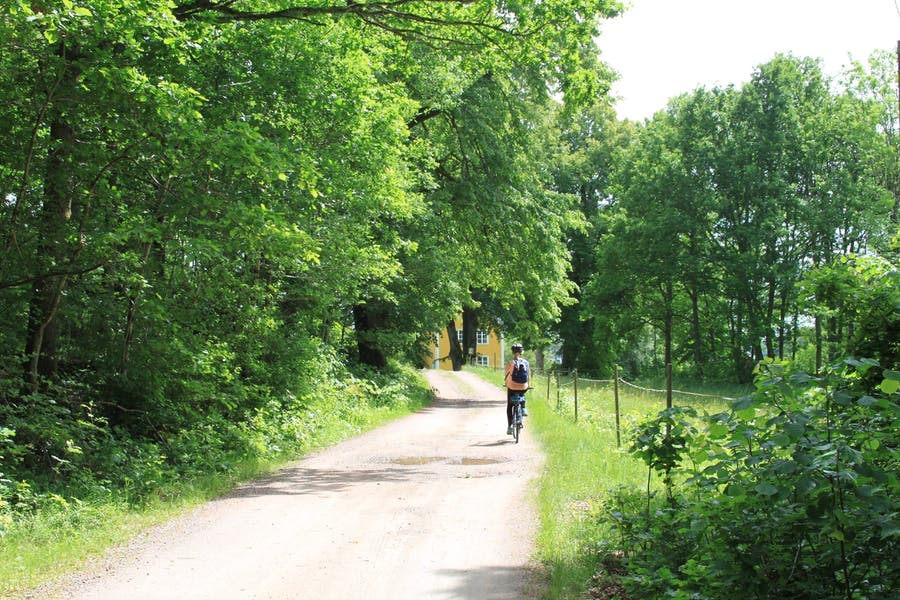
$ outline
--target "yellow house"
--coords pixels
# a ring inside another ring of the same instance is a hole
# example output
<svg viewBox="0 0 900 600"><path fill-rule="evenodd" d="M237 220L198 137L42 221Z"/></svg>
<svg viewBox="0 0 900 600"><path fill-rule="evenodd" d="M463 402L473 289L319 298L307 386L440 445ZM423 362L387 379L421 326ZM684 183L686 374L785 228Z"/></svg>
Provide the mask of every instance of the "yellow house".
<svg viewBox="0 0 900 600"><path fill-rule="evenodd" d="M474 357L467 357L467 362L475 365L496 368L501 368L504 364L504 347L503 338L491 329L479 329L476 333L476 352ZM453 366L450 357L450 347L446 329L436 333L430 347L430 353L424 358L425 368L452 370ZM456 331L459 341L462 341L462 321L458 318L456 322Z"/></svg>

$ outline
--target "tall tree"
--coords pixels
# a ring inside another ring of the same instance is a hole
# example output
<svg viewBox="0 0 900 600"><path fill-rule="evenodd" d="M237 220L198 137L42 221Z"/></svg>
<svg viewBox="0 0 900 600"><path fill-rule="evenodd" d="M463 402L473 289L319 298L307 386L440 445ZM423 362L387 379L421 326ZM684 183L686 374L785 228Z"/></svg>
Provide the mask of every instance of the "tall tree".
<svg viewBox="0 0 900 600"><path fill-rule="evenodd" d="M595 322L600 316L583 304L584 292L596 268L596 246L603 235L607 233L604 215L614 208L615 197L611 194L610 183L616 159L621 147L626 146L634 125L617 121L611 108L602 103L576 111L560 111L558 126L562 132L561 147L554 165L554 187L561 192L575 195L579 198L578 208L584 217L586 228L573 230L568 237L568 246L573 258L569 278L576 287L573 293L574 304L563 307L559 328L563 366L601 375L609 368L613 351L611 340L607 335L602 340L594 334Z"/></svg>
<svg viewBox="0 0 900 600"><path fill-rule="evenodd" d="M754 362L764 356L796 354L805 303L797 286L809 268L855 252L888 251L892 192L884 186L897 154L886 151L890 133L883 123L886 113L872 91L873 83L856 72L842 90L833 88L815 60L780 56L758 68L750 82L741 88L702 90L670 101L669 108L640 129L615 168L611 208L602 214L610 224L610 233L599 240L597 270L587 292L581 318L601 322L600 339L625 339L643 323L652 323L662 335L664 356L692 357L693 368L702 373L726 359L738 380L749 380ZM822 336L812 342L819 352L828 344L837 352L855 335L853 315L831 309L815 323Z"/></svg>

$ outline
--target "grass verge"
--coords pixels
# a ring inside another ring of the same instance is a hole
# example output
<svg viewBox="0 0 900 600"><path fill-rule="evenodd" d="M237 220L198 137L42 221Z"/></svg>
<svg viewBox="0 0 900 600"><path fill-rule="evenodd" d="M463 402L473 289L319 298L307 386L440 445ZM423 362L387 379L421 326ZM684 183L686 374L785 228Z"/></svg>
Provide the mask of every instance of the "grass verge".
<svg viewBox="0 0 900 600"><path fill-rule="evenodd" d="M633 389L620 389L620 447L617 442L614 402L612 386L584 381L579 383L577 421L573 386L564 381L557 389L555 379L539 376L533 378L535 387L528 395L529 420L546 456L545 466L537 482L536 494L540 523L537 541L537 559L546 567L549 579L546 598L550 600L570 600L586 598L601 559L600 547L616 547L603 518L604 504L611 490L625 485L646 490L648 469L644 463L627 452L630 428L665 408L665 396ZM691 405L700 412L717 412L725 408L724 400L687 396L673 402L677 405ZM472 370L484 379L503 387L503 372L479 367ZM734 393L735 389L706 388L703 393ZM653 487L660 486L654 475Z"/></svg>

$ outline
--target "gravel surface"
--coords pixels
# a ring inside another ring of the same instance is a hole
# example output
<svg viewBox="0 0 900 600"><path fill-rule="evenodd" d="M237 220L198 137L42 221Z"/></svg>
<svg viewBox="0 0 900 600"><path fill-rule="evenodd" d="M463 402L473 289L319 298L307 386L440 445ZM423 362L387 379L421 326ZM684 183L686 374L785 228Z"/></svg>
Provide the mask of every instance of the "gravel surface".
<svg viewBox="0 0 900 600"><path fill-rule="evenodd" d="M518 445L505 432L505 392L467 372L425 371L438 397L434 404L410 416L310 456L266 479L242 486L229 495L141 535L125 547L112 551L89 570L27 596L31 598L90 599L312 599L319 600L524 599L541 598L542 577L531 556L536 525L530 481L540 472L542 457L526 428Z"/></svg>

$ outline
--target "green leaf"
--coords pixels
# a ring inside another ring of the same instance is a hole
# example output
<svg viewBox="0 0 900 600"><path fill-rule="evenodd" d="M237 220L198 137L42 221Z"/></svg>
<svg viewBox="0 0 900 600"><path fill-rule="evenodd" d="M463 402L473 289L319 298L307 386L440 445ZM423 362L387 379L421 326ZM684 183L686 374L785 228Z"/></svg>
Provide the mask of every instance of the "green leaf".
<svg viewBox="0 0 900 600"><path fill-rule="evenodd" d="M797 385L801 385L809 382L813 380L813 377L803 371L798 373L792 374L789 378L792 383Z"/></svg>
<svg viewBox="0 0 900 600"><path fill-rule="evenodd" d="M726 495L733 498L742 496L746 494L746 488L739 484L729 484L724 491Z"/></svg>
<svg viewBox="0 0 900 600"><path fill-rule="evenodd" d="M806 429L804 425L800 423L792 422L784 425L784 431L793 438L798 439L804 435Z"/></svg>
<svg viewBox="0 0 900 600"><path fill-rule="evenodd" d="M788 460L780 462L775 468L775 471L781 474L790 474L796 472L799 468L796 462Z"/></svg>
<svg viewBox="0 0 900 600"><path fill-rule="evenodd" d="M862 485L857 488L856 493L858 497L863 498L870 498L874 496L879 490L870 486L866 485Z"/></svg>
<svg viewBox="0 0 900 600"><path fill-rule="evenodd" d="M768 482L763 482L755 486L755 491L759 494L763 496L771 496L777 494L778 488L772 484Z"/></svg>
<svg viewBox="0 0 900 600"><path fill-rule="evenodd" d="M716 423L711 425L708 430L709 432L709 437L712 439L721 439L727 436L729 430L726 425Z"/></svg>
<svg viewBox="0 0 900 600"><path fill-rule="evenodd" d="M879 400L871 396L866 395L857 400L857 404L861 406L870 406L878 404Z"/></svg>
<svg viewBox="0 0 900 600"><path fill-rule="evenodd" d="M852 404L853 400L853 395L846 390L840 390L834 393L834 399L836 403L842 406L848 406Z"/></svg>
<svg viewBox="0 0 900 600"><path fill-rule="evenodd" d="M771 437L772 442L781 447L786 447L792 444L794 440L791 436L784 432L779 432Z"/></svg>
<svg viewBox="0 0 900 600"><path fill-rule="evenodd" d="M814 480L808 477L802 477L796 481L795 487L798 492L802 494L809 492L815 489L817 485Z"/></svg>
<svg viewBox="0 0 900 600"><path fill-rule="evenodd" d="M887 394L892 394L900 390L900 379L895 379L884 379L879 386L881 390Z"/></svg>
<svg viewBox="0 0 900 600"><path fill-rule="evenodd" d="M861 447L863 451L873 452L877 450L881 447L881 442L876 438L868 438L862 442Z"/></svg>
<svg viewBox="0 0 900 600"><path fill-rule="evenodd" d="M739 418L746 421L752 420L756 415L756 410L753 406L743 409L737 412L736 415Z"/></svg>
<svg viewBox="0 0 900 600"><path fill-rule="evenodd" d="M752 397L747 396L735 400L732 404L732 410L735 412L739 412L746 409L752 405L754 401Z"/></svg>

